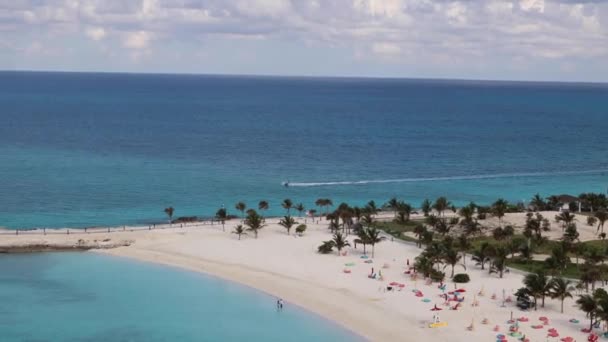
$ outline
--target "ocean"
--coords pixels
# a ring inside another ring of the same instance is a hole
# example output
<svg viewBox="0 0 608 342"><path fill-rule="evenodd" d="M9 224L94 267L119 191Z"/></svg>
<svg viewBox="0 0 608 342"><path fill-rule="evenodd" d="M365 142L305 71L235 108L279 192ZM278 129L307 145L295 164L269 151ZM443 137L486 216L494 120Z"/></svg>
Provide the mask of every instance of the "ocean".
<svg viewBox="0 0 608 342"><path fill-rule="evenodd" d="M166 220L163 208L173 205L176 216L212 216L222 205L235 215L234 204L239 200L256 209L260 199L271 202L267 215L283 215L279 202L287 197L311 210L317 197L331 198L336 205L343 201L357 206L374 199L379 205L394 196L418 206L423 199L445 196L457 205L473 201L487 205L499 197L515 202L529 200L536 192L544 196L564 193L605 192L608 186L608 160L606 152L606 133L608 126L608 84L533 83L439 80L327 78L79 73L0 72L0 226L11 228L104 226L146 224Z"/></svg>
<svg viewBox="0 0 608 342"><path fill-rule="evenodd" d="M0 257L0 330L4 342L36 341L91 342L122 341L145 341L150 342L173 341L291 341L361 341L361 338L287 302L281 312L276 309L276 298L246 287L212 277L171 268L88 252L78 253L44 253L17 255L4 255Z"/></svg>

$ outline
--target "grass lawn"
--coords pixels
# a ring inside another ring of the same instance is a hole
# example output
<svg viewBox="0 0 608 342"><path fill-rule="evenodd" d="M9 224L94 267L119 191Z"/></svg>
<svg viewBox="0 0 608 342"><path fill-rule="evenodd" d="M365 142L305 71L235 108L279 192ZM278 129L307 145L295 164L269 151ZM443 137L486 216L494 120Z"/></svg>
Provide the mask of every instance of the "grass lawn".
<svg viewBox="0 0 608 342"><path fill-rule="evenodd" d="M508 267L519 270L528 272L532 272L540 268L545 268L544 261L539 261L535 260L527 262L523 260L515 259L508 259L507 262ZM568 278L578 279L580 276L580 271L579 266L573 263L570 263L563 272L561 276Z"/></svg>
<svg viewBox="0 0 608 342"><path fill-rule="evenodd" d="M411 220L404 223L399 223L391 221L377 221L373 223L373 226L378 229L382 230L391 235L402 240L415 242L417 240L409 236L402 234L405 232L412 232L416 226L424 222L417 220Z"/></svg>
<svg viewBox="0 0 608 342"><path fill-rule="evenodd" d="M541 254L550 255L553 249L561 244L561 241L553 240L549 240L539 246L536 246L534 250L535 254ZM484 236L480 237L476 237L471 240L474 249L479 247L483 242L488 242L492 244L501 243L490 236ZM603 249L608 247L608 241L598 240L589 240L582 243L588 247L594 247L598 248ZM516 234L513 238L520 238L525 239L522 234ZM571 257L575 257L574 253L568 253Z"/></svg>

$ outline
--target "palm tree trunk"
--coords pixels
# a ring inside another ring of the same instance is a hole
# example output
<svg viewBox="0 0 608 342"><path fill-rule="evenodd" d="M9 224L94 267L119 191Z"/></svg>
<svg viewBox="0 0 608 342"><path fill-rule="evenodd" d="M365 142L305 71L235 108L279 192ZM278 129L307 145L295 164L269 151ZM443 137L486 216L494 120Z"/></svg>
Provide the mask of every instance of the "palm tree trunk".
<svg viewBox="0 0 608 342"><path fill-rule="evenodd" d="M565 312L564 311L564 299L566 298L561 298L561 313Z"/></svg>
<svg viewBox="0 0 608 342"><path fill-rule="evenodd" d="M374 258L375 246L375 244L372 244L372 258Z"/></svg>

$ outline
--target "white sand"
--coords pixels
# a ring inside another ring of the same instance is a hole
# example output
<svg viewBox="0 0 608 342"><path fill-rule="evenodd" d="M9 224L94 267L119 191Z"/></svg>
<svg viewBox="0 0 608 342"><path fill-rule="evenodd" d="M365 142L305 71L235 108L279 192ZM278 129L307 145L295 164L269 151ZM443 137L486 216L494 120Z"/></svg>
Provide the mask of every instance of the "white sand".
<svg viewBox="0 0 608 342"><path fill-rule="evenodd" d="M288 236L283 228L277 225L275 219L268 219L268 226L261 230L257 241L251 234L238 241L236 235L228 233L239 220L229 221L226 225L226 232L222 232L221 225L166 229L161 230L70 235L35 235L3 236L1 245L32 243L75 243L78 239L88 240L134 241L131 245L102 251L110 254L175 266L195 271L207 273L254 287L319 314L373 341L420 341L425 338L431 341L495 341L494 325L499 325L501 333L506 333L508 327L506 323L512 311L514 317L527 316L531 322L521 324L521 330L533 341L545 341L547 329L533 330L530 325L539 324L539 316L548 316L551 320L550 327L558 329L560 337L571 336L578 341L586 341L586 335L579 330L588 325L585 315L574 306L574 299L566 299L564 315L559 313L560 302L546 298L546 308L538 311L522 312L511 303L505 308L501 307L502 289L510 294L522 285L522 274L514 271L501 279L480 269L467 259L468 271L472 282L461 287L466 288L465 302L459 311L453 311L444 306L437 285L428 286L421 280L415 282L403 273L406 260L412 262L421 250L412 245L388 241L377 244L374 264L365 264L361 258L362 248L348 248L349 256L323 255L316 253L316 248L324 240L331 239L325 223L310 225L303 237ZM432 328L426 327L434 314L430 310L435 303L444 310L439 312L442 321L448 322L448 327ZM379 291L392 281L406 283L406 288L397 292ZM386 263L389 269L382 269L384 281L367 279L372 266L378 271ZM483 286L486 296L478 298L480 307L471 307L473 297ZM425 303L411 291L414 287L420 289L431 302ZM344 263L355 262L351 275L343 273ZM579 318L580 324L568 323L569 318ZM466 330L473 319L475 331ZM490 319L488 325L481 325L482 318ZM490 298L493 292L498 296L497 301ZM453 283L448 283L448 289L454 289ZM464 271L461 267L457 267L456 273Z"/></svg>

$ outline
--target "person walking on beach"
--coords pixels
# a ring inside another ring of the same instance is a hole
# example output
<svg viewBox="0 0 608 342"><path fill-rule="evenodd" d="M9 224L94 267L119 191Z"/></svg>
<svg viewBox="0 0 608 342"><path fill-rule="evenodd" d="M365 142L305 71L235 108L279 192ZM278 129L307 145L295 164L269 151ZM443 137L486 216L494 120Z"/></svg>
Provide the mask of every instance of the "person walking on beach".
<svg viewBox="0 0 608 342"><path fill-rule="evenodd" d="M277 308L278 310L282 310L283 308L283 300L279 298L277 301Z"/></svg>

